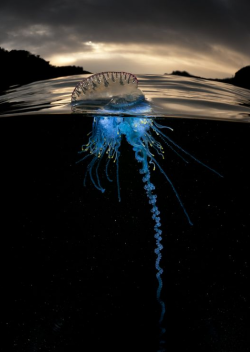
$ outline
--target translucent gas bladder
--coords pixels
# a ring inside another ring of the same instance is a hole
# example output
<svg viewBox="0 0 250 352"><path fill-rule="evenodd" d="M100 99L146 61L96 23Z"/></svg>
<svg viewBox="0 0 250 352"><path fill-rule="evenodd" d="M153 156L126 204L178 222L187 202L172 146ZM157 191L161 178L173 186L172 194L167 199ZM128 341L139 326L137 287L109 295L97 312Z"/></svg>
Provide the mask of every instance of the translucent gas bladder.
<svg viewBox="0 0 250 352"><path fill-rule="evenodd" d="M99 104L103 103L112 102L116 105L127 105L135 103L139 100L143 100L144 96L142 92L138 87L138 81L135 75L125 72L101 72L88 77L83 79L82 81L78 83L73 92L71 97L72 105L78 105L85 104L89 102L93 104Z"/></svg>

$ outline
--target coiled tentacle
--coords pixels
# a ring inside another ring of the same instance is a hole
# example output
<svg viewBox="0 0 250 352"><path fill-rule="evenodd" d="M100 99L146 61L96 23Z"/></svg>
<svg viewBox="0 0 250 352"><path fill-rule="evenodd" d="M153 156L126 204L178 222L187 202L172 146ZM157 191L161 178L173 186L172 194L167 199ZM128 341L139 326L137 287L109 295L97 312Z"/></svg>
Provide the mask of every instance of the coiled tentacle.
<svg viewBox="0 0 250 352"><path fill-rule="evenodd" d="M161 297L163 285L162 277L163 271L162 267L160 266L160 262L162 257L161 250L163 249L162 240L162 234L160 218L160 212L156 203L157 196L152 192L155 190L155 186L151 183L149 166L148 161L147 153L142 147L140 148L134 146L136 160L140 163L142 163L142 168L140 172L143 176L142 180L145 183L144 188L146 190L146 194L148 198L149 203L152 207L151 210L152 214L152 218L155 222L154 229L154 237L156 241L156 246L154 251L156 255L155 265L156 271L156 276L158 283L158 287L156 293L156 297L158 302L160 306L160 316L159 320L160 334L160 346L158 352L164 351L165 350L163 346L165 344L164 335L166 330L163 326L163 321L166 309L165 308L165 304Z"/></svg>

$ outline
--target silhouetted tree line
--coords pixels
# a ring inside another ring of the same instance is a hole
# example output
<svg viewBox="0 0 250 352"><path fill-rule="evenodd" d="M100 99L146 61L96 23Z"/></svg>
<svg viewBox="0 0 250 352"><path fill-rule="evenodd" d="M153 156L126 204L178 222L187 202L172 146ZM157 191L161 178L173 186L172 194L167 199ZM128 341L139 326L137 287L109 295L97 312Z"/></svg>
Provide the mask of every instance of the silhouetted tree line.
<svg viewBox="0 0 250 352"><path fill-rule="evenodd" d="M59 67L51 65L48 61L46 61L38 55L34 55L27 51L23 50L14 50L8 51L0 47L0 89L5 89L12 85L19 84L25 84L30 83L35 81L59 77L80 74L89 73L88 71L84 71L82 67L76 66L63 66Z"/></svg>
<svg viewBox="0 0 250 352"><path fill-rule="evenodd" d="M247 66L242 68L235 73L234 77L230 78L220 79L209 79L208 77L208 80L217 81L231 84L248 89L250 89L250 66ZM187 77L191 77L195 78L204 79L204 78L197 76L192 75L185 71L174 71L173 70L172 75L177 75Z"/></svg>

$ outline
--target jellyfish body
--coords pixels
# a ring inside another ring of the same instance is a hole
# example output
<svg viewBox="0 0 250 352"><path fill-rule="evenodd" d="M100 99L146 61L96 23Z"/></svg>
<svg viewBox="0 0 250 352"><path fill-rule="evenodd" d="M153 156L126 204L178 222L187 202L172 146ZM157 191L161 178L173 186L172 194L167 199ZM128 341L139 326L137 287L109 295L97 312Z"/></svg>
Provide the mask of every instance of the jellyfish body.
<svg viewBox="0 0 250 352"><path fill-rule="evenodd" d="M160 265L162 255L161 250L163 249L162 242L162 236L160 212L156 203L158 198L154 192L156 186L151 182L150 165L154 168L155 164L153 155L149 149L149 144L163 157L163 149L160 143L156 141L152 135L150 130L155 127L152 119L128 117L118 117L96 116L93 122L93 126L91 135L87 144L83 145L80 153L85 152L89 153L77 162L79 162L92 155L92 160L88 165L84 180L84 185L86 185L86 178L88 174L93 184L99 191L104 192L105 190L101 185L98 171L100 163L103 157L107 155L106 167L105 167L107 179L111 182L108 172L108 168L110 161L114 161L116 165L118 198L121 202L119 179L119 161L120 153L119 149L123 136L132 147L135 153L135 158L141 165L140 171L149 203L151 207L152 217L154 221L154 235L156 242L156 246L155 250L156 258L155 264L156 270L156 277L158 282L158 286L156 296L161 308L159 323L161 336L165 331L162 325L165 312L165 306L164 302L161 298L162 284L162 276L163 270Z"/></svg>
<svg viewBox="0 0 250 352"><path fill-rule="evenodd" d="M157 196L155 193L155 187L151 180L151 170L157 167L167 180L175 194L177 199L183 210L189 223L192 225L190 218L172 182L155 157L154 152L164 159L164 153L163 146L157 138L162 140L165 144L185 162L187 162L186 157L190 158L209 169L220 176L219 173L203 163L187 152L178 145L170 138L162 132L163 127L171 130L171 128L158 124L153 118L147 117L138 117L139 111L150 111L150 105L146 102L142 93L138 88L138 82L135 76L124 72L109 72L98 74L90 77L79 83L73 92L72 97L73 111L79 112L82 105L93 103L95 96L97 100L96 103L102 102L102 106L99 111L104 114L95 116L93 120L92 131L87 144L82 146L82 150L78 153L85 153L84 157L77 162L80 162L89 157L92 157L85 174L84 185L86 185L86 179L88 175L96 188L103 193L106 190L102 187L98 171L101 160L106 156L106 163L105 170L107 179L111 181L108 171L111 159L116 163L116 172L118 196L119 201L121 201L120 187L119 182L119 161L120 153L119 149L123 138L124 138L133 149L137 162L141 164L140 172L148 200L151 207L152 218L154 222L154 235L156 242L155 252L156 256L155 265L158 285L156 293L156 297L160 307L160 316L159 320L160 336L160 340L158 352L165 351L164 346L165 342L164 337L165 330L163 325L163 321L165 313L165 304L161 297L163 283L162 278L163 270L160 263L162 256L162 236L160 212L157 205ZM134 113L138 116L124 116L125 113Z"/></svg>

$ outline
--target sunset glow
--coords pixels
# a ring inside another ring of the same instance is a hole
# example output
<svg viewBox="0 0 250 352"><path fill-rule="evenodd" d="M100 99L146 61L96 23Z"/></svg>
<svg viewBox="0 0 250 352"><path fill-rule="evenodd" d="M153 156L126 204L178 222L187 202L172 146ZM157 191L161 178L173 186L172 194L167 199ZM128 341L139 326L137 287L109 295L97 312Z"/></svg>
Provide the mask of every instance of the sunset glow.
<svg viewBox="0 0 250 352"><path fill-rule="evenodd" d="M111 0L105 1L105 7L101 1L85 1L75 0L71 2L65 1L59 2L55 0L40 2L25 8L20 2L14 0L0 6L0 34L1 46L8 50L27 50L34 54L39 55L54 65L71 65L82 66L86 70L93 72L112 70L118 70L131 71L137 73L146 73L159 74L170 73L175 70L186 71L195 75L210 78L219 78L232 77L237 70L249 64L250 50L248 43L250 32L248 22L249 4L244 1L236 2L232 0L224 1L209 1L201 3L197 0L188 3L183 0L164 2L157 0L146 4L141 0L134 1L128 0L125 7L121 10L119 4Z"/></svg>
<svg viewBox="0 0 250 352"><path fill-rule="evenodd" d="M216 46L211 48L211 55L204 55L201 53L192 53L186 48L181 49L171 45L167 47L156 45L137 45L132 43L124 45L113 43L99 43L87 42L83 44L86 50L65 54L48 56L48 60L54 65L58 66L63 65L71 65L82 66L86 69L93 72L113 70L124 71L132 71L138 73L152 73L159 74L170 73L175 70L187 71L199 76L210 77L216 77L221 78L230 77L237 67L247 65L248 61L246 57L222 47ZM225 56L229 58L226 65L223 57Z"/></svg>

